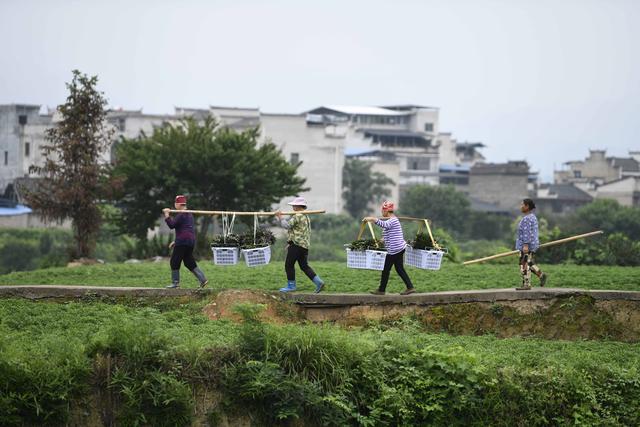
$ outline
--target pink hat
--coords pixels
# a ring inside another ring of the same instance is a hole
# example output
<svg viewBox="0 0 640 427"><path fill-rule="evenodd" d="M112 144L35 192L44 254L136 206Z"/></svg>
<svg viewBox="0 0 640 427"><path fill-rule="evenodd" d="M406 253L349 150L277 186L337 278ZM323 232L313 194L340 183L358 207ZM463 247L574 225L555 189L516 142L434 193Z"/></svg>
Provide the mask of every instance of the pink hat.
<svg viewBox="0 0 640 427"><path fill-rule="evenodd" d="M384 201L381 208L382 211L393 211L395 210L395 206L393 202L389 201Z"/></svg>
<svg viewBox="0 0 640 427"><path fill-rule="evenodd" d="M182 195L177 195L175 199L175 203L178 204L185 204L187 203L187 199L186 196Z"/></svg>
<svg viewBox="0 0 640 427"><path fill-rule="evenodd" d="M307 205L307 203L304 197L296 197L295 199L290 202L286 203L289 205L294 206L302 206L306 207Z"/></svg>

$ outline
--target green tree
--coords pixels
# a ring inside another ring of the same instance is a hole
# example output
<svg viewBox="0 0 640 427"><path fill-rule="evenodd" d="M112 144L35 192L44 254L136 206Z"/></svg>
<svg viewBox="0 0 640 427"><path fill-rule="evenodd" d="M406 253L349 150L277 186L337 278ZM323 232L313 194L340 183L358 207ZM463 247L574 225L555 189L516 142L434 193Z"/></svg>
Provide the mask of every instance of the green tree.
<svg viewBox="0 0 640 427"><path fill-rule="evenodd" d="M151 136L142 135L138 138L121 140L116 147L116 161L111 173L112 181L116 190L113 195L122 211L119 222L120 230L146 240L147 230L155 225L163 207L172 207L175 194L188 194L190 208L199 209L250 211L266 209L284 197L298 194L308 189L303 187L305 179L297 175L298 165L290 165L275 145L270 142L258 145L259 129L238 132L219 126L214 119L208 118L201 123L189 118L175 125L168 125L155 129ZM199 217L202 229L206 231L210 216Z"/></svg>
<svg viewBox="0 0 640 427"><path fill-rule="evenodd" d="M470 203L467 197L462 193L457 191L451 186L433 186L417 185L409 188L403 196L401 202L402 212L412 216L430 219L436 227L443 228L458 235L464 234L467 227L467 221L470 215Z"/></svg>
<svg viewBox="0 0 640 427"><path fill-rule="evenodd" d="M351 159L346 161L343 170L343 197L345 201L345 209L355 218L361 218L368 210L370 203L388 196L392 193L388 186L394 185L394 181L389 178L381 172L371 172L372 164L356 159Z"/></svg>
<svg viewBox="0 0 640 427"><path fill-rule="evenodd" d="M42 179L38 180L34 189L26 192L26 198L31 207L48 220L60 221L70 217L76 245L75 256L89 257L95 247L96 236L101 222L98 201L102 199L104 194L104 168L99 161L100 156L107 148L112 134L105 122L106 114L105 107L107 102L103 94L95 89L98 81L97 76L90 77L74 69L72 82L66 85L69 92L66 102L57 108L62 118L55 126L47 130L46 135L47 145L42 146L42 153L45 159L44 166L31 166L30 171L39 175Z"/></svg>

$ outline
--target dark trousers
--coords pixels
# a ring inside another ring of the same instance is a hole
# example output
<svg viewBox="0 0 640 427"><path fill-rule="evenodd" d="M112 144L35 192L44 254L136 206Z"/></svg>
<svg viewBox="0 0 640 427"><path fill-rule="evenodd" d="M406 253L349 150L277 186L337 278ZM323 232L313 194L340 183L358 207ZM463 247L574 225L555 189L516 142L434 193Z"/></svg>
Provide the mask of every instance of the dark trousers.
<svg viewBox="0 0 640 427"><path fill-rule="evenodd" d="M316 274L308 264L308 249L301 247L290 242L287 249L287 253L285 263L285 269L288 281L295 281L295 264L297 261L301 269L312 281Z"/></svg>
<svg viewBox="0 0 640 427"><path fill-rule="evenodd" d="M384 292L386 289L392 265L394 266L396 271L403 281L408 289L413 288L413 285L409 277L404 268L404 263L403 256L406 250L402 250L402 251L396 254L392 255L386 254L385 262L381 277L379 289L380 291Z"/></svg>
<svg viewBox="0 0 640 427"><path fill-rule="evenodd" d="M172 254L170 261L170 265L172 270L179 270L182 262L184 262L185 267L190 271L197 267L196 261L193 256L193 246L174 246Z"/></svg>

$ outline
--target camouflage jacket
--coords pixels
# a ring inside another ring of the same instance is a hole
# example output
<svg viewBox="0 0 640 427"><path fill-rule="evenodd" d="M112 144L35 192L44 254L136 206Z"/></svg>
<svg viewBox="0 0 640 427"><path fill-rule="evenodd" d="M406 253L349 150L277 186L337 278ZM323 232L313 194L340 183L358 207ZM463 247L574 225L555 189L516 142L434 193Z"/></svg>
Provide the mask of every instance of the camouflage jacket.
<svg viewBox="0 0 640 427"><path fill-rule="evenodd" d="M281 225L288 230L288 241L293 243L301 247L308 249L310 245L310 220L308 216L303 214L295 214L288 221L284 218L281 222Z"/></svg>

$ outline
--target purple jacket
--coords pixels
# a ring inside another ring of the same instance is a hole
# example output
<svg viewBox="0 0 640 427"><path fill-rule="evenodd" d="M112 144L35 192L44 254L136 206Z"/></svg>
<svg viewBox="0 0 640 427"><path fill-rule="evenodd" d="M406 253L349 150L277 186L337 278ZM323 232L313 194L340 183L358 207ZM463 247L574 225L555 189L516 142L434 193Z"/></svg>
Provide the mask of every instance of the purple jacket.
<svg viewBox="0 0 640 427"><path fill-rule="evenodd" d="M194 216L190 213L179 213L174 218L170 217L164 219L170 229L175 229L175 246L195 246Z"/></svg>

